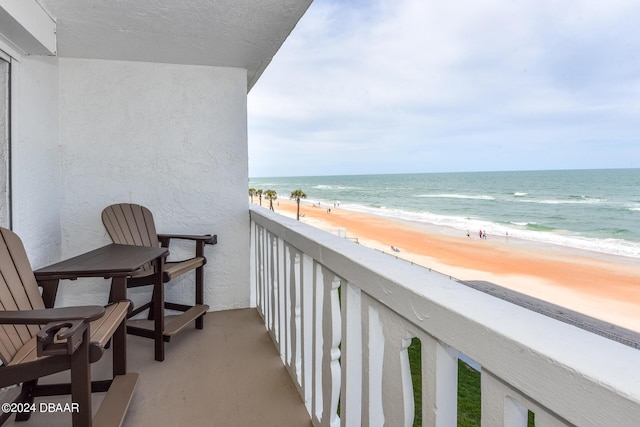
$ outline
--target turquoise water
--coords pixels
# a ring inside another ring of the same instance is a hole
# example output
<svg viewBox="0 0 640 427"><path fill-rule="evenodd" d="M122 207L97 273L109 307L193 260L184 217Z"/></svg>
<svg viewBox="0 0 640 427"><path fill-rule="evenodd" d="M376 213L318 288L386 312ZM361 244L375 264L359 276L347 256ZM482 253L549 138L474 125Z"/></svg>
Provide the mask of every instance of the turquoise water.
<svg viewBox="0 0 640 427"><path fill-rule="evenodd" d="M640 169L615 169L611 170L586 170L444 173L262 178L250 178L249 187L275 190L280 198L287 199L293 190L301 188L307 195L306 203L319 203L328 208L339 202L340 208L409 220L453 227L466 234L469 229L474 237L481 228L489 235L511 236L524 239L557 244L625 256L640 257Z"/></svg>

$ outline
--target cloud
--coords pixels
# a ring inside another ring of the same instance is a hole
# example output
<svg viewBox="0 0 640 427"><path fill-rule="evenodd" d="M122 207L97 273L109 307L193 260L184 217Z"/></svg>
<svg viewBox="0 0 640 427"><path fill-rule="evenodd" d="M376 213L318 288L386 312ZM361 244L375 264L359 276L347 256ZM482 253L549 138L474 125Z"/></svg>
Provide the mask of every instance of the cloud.
<svg viewBox="0 0 640 427"><path fill-rule="evenodd" d="M250 175L256 176L473 170L538 169L572 167L640 167L630 163L629 154L639 158L640 71L640 4L634 0L591 1L520 0L447 1L419 0L339 1L316 0L249 95L249 127ZM459 159L478 155L487 152L482 162L463 162ZM608 144L616 150L604 150L597 148ZM516 153L527 153L531 156L524 160ZM559 149L559 145L572 148L575 152Z"/></svg>

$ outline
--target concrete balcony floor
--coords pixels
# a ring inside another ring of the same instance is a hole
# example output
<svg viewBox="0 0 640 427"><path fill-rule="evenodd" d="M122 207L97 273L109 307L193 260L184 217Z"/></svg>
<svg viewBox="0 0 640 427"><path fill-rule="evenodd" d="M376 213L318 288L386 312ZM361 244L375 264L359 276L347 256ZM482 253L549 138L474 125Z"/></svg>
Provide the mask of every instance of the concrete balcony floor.
<svg viewBox="0 0 640 427"><path fill-rule="evenodd" d="M175 336L165 347L165 362L156 362L153 357L153 344L151 340L128 335L128 371L140 373L139 381L124 423L127 427L152 426L271 426L288 427L311 426L309 415L266 330L257 311L253 308L207 313L204 330L188 329ZM70 417L66 414L36 414L27 422L16 423L12 418L5 425L28 427L33 426L70 426ZM111 358L108 352L93 368L93 379L108 378ZM35 402L69 402L70 398L41 397ZM100 403L101 395L95 394L93 400L94 412Z"/></svg>

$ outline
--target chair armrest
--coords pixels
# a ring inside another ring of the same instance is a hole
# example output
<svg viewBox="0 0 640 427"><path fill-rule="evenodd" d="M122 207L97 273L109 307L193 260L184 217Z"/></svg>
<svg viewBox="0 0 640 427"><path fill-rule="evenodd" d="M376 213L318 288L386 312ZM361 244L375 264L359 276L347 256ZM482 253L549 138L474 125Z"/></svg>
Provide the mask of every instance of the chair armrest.
<svg viewBox="0 0 640 427"><path fill-rule="evenodd" d="M71 320L81 320L87 323L103 316L105 311L104 307L100 306L80 306L76 307L55 308L40 310L0 311L0 324L22 324L26 325L41 324L45 324L53 322L59 322Z"/></svg>
<svg viewBox="0 0 640 427"><path fill-rule="evenodd" d="M198 241L202 241L206 244L217 244L217 235L213 235L209 234L205 235L194 235L172 234L157 234L159 241L174 239L191 240Z"/></svg>
<svg viewBox="0 0 640 427"><path fill-rule="evenodd" d="M78 349L83 342L85 333L89 327L89 322L83 319L77 319L75 320L62 321L49 323L38 332L37 337L37 357L52 355L71 355ZM60 341L56 342L56 338Z"/></svg>
<svg viewBox="0 0 640 427"><path fill-rule="evenodd" d="M193 235L171 234L159 234L157 235L162 247L168 248L170 243L170 239L174 239L191 240L196 242L196 252L200 254L197 256L202 256L204 251L204 245L208 244L212 245L217 244L217 235Z"/></svg>

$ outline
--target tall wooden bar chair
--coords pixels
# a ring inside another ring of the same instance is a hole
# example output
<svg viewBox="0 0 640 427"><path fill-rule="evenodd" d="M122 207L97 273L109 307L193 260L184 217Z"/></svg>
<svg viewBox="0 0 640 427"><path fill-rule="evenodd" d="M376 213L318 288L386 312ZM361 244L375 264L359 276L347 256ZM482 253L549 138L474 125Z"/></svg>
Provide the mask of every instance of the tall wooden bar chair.
<svg viewBox="0 0 640 427"><path fill-rule="evenodd" d="M164 309L177 311L183 313L169 320L163 327L164 342L170 341L171 337L185 328L191 322L195 320L195 326L198 330L203 328L203 317L209 309L208 305L204 304L204 266L207 261L204 252L205 245L213 245L217 243L217 235L211 235L157 234L152 213L145 207L135 204L122 203L109 206L102 211L102 221L113 243L143 246L160 246L169 248L170 241L174 239L189 240L195 242L195 256L185 260L168 262L164 265L163 282L167 283L173 279L191 271L195 273L195 302L192 306L165 301L163 289L155 288L150 301L133 309L131 317L149 308L149 319L154 319L157 314L164 316ZM136 276L128 280L127 288L152 285L152 267L148 266ZM148 329L140 327L128 326L128 333L149 338L153 338L152 332Z"/></svg>
<svg viewBox="0 0 640 427"><path fill-rule="evenodd" d="M3 364L0 368L0 388L22 383L21 391L12 403L4 402L3 408L16 408L16 420L26 420L38 406L34 399L43 396L71 394L70 410L74 427L101 425L106 421L111 425L121 425L138 379L138 373L126 373L126 320L130 305L129 301L116 302L105 307L91 306L60 308L46 308L21 240L14 232L0 227L0 358ZM90 364L100 359L107 343L113 337L113 379L91 382L91 371ZM38 384L39 379L49 374L71 370L71 384ZM92 417L91 398L92 389L97 392L108 391L95 417ZM4 411L0 416L0 425L12 416L12 411Z"/></svg>

